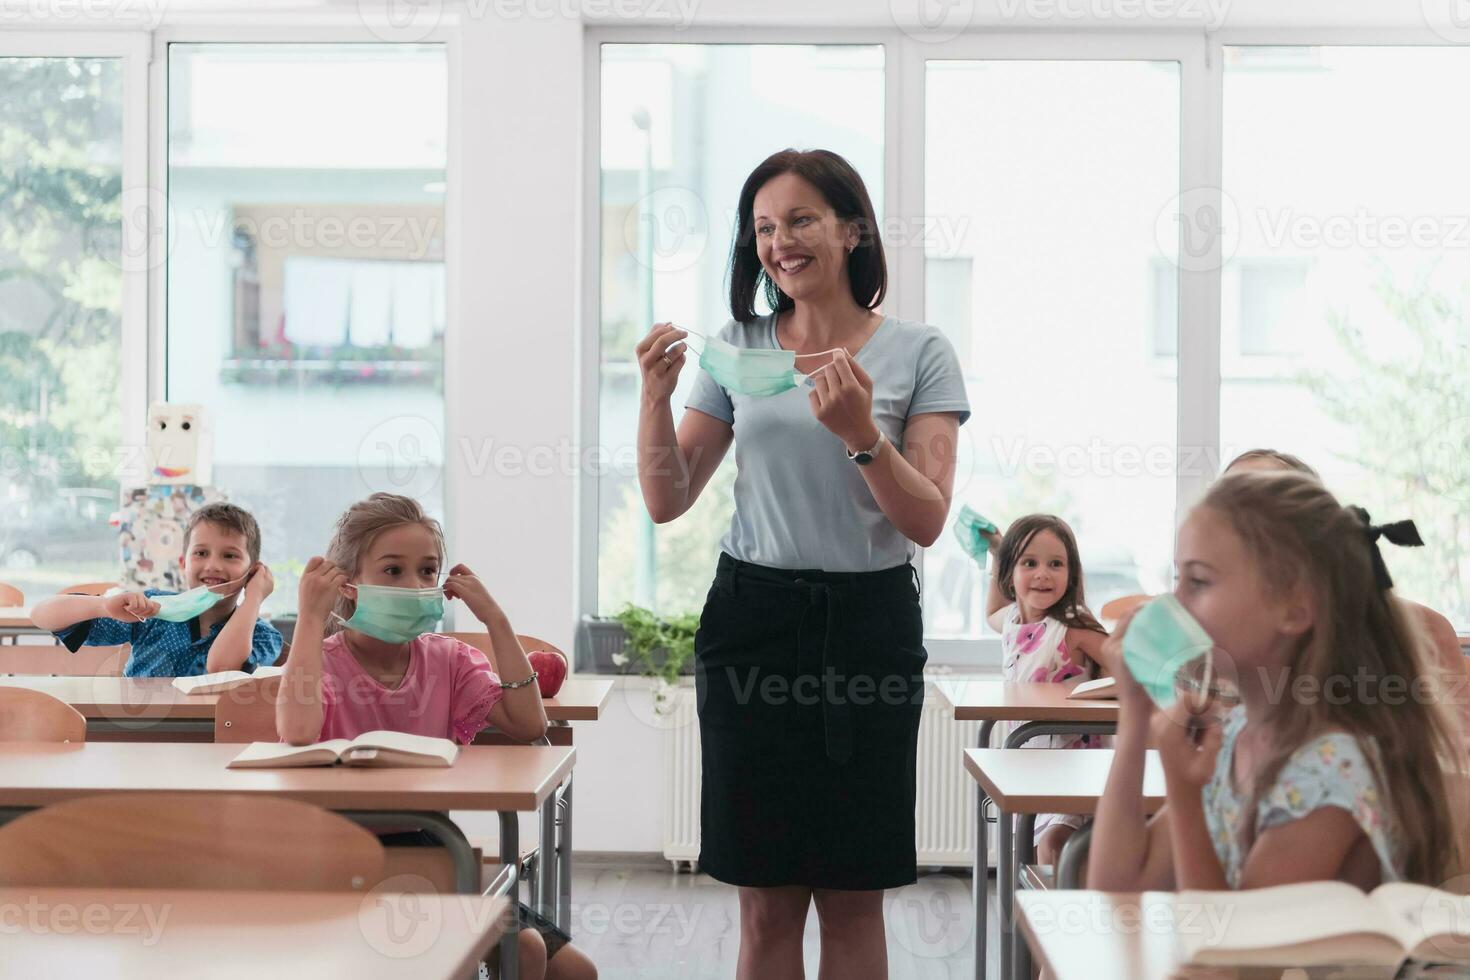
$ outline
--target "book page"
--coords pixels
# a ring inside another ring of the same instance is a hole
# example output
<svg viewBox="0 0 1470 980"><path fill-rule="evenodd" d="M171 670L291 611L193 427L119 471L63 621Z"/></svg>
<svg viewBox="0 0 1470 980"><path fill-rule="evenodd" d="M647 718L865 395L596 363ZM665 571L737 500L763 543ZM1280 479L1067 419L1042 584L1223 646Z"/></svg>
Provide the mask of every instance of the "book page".
<svg viewBox="0 0 1470 980"><path fill-rule="evenodd" d="M1216 892L1183 892L1176 898L1177 915L1186 916L1204 906L1209 914L1195 914L1196 929L1185 928L1181 918L1180 939L1189 958L1194 960L1199 952L1207 950L1218 954L1283 949L1310 944L1322 939L1359 935L1384 937L1384 945L1393 947L1395 958L1405 954L1397 926L1379 905L1355 887L1341 882L1314 882L1248 890ZM1228 955L1211 955L1211 962L1229 961ZM1296 962L1290 956L1278 962Z"/></svg>
<svg viewBox="0 0 1470 980"><path fill-rule="evenodd" d="M1417 958L1432 960L1470 960L1470 897L1464 896L1418 884L1397 882L1381 885L1371 893L1370 898L1386 911L1388 918L1399 926L1404 948Z"/></svg>
<svg viewBox="0 0 1470 980"><path fill-rule="evenodd" d="M275 742L252 742L231 761L230 767L257 766L261 767L320 764L331 764L351 745L348 739L337 739L301 746Z"/></svg>
<svg viewBox="0 0 1470 980"><path fill-rule="evenodd" d="M452 764L458 753L458 746L448 739L397 732L380 730L365 733L350 741L352 749L377 749L441 759L445 765Z"/></svg>
<svg viewBox="0 0 1470 980"><path fill-rule="evenodd" d="M1068 695L1068 699L1113 699L1117 698L1116 689L1116 679L1111 677L1106 677L1080 683L1075 686Z"/></svg>
<svg viewBox="0 0 1470 980"><path fill-rule="evenodd" d="M231 689L254 679L276 676L283 673L283 667L263 666L256 669L253 675L240 670L223 671L190 677L175 677L171 683L175 688L186 694L216 693Z"/></svg>

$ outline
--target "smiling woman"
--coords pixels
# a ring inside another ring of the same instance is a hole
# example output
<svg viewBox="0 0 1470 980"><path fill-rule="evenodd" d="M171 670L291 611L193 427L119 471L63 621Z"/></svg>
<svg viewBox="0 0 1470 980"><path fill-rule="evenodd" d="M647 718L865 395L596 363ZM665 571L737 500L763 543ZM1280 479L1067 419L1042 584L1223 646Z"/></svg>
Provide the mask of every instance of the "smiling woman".
<svg viewBox="0 0 1470 980"><path fill-rule="evenodd" d="M684 330L660 323L636 346L643 384L639 418L639 479L650 517L663 524L688 512L733 442L736 450L735 509L696 635L696 669L702 754L701 867L717 879L741 887L741 978L799 973L803 924L813 901L822 920L822 973L855 977L887 975L882 890L915 882L915 770L925 655L913 555L941 533L952 491L957 427L970 415L957 357L939 330L882 314L888 272L873 207L860 175L833 152L784 150L766 159L747 178L740 194L729 272L731 320L706 347L677 432L669 402L686 359ZM789 383L766 384L767 361L782 356ZM758 295L773 312L757 316Z"/></svg>

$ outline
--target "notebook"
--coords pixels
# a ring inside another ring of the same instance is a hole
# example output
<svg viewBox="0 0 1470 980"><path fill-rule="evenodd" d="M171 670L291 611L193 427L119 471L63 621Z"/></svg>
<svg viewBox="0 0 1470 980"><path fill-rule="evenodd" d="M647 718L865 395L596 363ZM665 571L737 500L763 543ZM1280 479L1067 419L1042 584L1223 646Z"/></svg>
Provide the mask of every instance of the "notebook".
<svg viewBox="0 0 1470 980"><path fill-rule="evenodd" d="M1077 684L1067 695L1068 699L1090 700L1113 699L1117 698L1115 677L1104 677Z"/></svg>
<svg viewBox="0 0 1470 980"><path fill-rule="evenodd" d="M388 731L371 731L350 739L337 739L299 746L284 743L252 742L228 764L228 768L282 768L337 765L369 767L451 767L457 757L460 746L448 739Z"/></svg>
<svg viewBox="0 0 1470 980"><path fill-rule="evenodd" d="M220 693L238 687L251 680L282 675L284 667L268 666L257 667L253 674L238 670L224 671L189 677L175 677L172 682L175 688L186 694L205 694Z"/></svg>

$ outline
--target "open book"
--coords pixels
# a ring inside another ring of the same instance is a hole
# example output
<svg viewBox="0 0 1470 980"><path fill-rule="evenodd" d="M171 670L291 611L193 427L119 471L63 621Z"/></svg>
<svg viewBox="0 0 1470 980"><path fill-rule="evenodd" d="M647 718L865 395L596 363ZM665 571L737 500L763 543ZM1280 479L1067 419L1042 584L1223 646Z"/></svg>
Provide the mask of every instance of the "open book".
<svg viewBox="0 0 1470 980"><path fill-rule="evenodd" d="M1083 682L1076 685L1067 696L1068 699L1091 700L1116 699L1116 682L1114 678L1109 676Z"/></svg>
<svg viewBox="0 0 1470 980"><path fill-rule="evenodd" d="M257 667L253 674L238 670L224 671L189 677L175 677L172 682L173 686L185 694L208 694L219 693L233 689L251 680L282 675L284 667L268 666Z"/></svg>
<svg viewBox="0 0 1470 980"><path fill-rule="evenodd" d="M447 739L381 730L368 732L351 739L337 739L297 747L283 743L253 742L229 763L228 768L279 768L336 765L375 767L450 767L459 754L459 745Z"/></svg>
<svg viewBox="0 0 1470 980"><path fill-rule="evenodd" d="M1416 884L1388 883L1366 894L1354 886L1339 882L1314 882L1240 891L1179 893L1176 900L1176 929L1189 964L1200 966L1289 966L1356 965L1384 967L1384 977L1392 977L1406 960L1470 963L1470 898Z"/></svg>

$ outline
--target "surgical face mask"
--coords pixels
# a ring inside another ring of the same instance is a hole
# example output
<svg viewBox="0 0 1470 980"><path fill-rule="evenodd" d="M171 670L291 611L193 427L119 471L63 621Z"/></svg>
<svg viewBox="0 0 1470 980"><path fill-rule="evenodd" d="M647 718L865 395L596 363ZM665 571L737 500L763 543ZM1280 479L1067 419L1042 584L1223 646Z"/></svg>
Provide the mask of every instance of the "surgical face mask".
<svg viewBox="0 0 1470 980"><path fill-rule="evenodd" d="M186 622L197 617L227 597L233 595L234 590L250 576L247 575L211 588L202 585L178 594L156 596L152 599L160 607L152 618L173 622Z"/></svg>
<svg viewBox="0 0 1470 980"><path fill-rule="evenodd" d="M953 526L954 533L965 553L978 562L982 562L989 549L989 543L984 534L997 531L997 526L980 515L967 505L964 504Z"/></svg>
<svg viewBox="0 0 1470 980"><path fill-rule="evenodd" d="M1206 632L1173 595L1165 595L1152 600L1138 610L1129 623L1122 640L1124 660L1129 672L1161 708L1171 707L1178 698L1178 675L1183 668L1201 657L1205 658L1202 690L1208 691L1211 687L1214 643Z"/></svg>
<svg viewBox="0 0 1470 980"><path fill-rule="evenodd" d="M729 391L756 397L766 397L783 393L811 380L795 369L797 352L782 349L742 348L718 338L708 337L693 331L687 331L690 335L700 337L704 348L699 354L699 364L716 382ZM820 356L813 353L802 358ZM832 354L832 349L819 354Z"/></svg>
<svg viewBox="0 0 1470 980"><path fill-rule="evenodd" d="M388 643L406 643L429 631L443 618L444 596L442 588L410 589L362 584L354 587L357 594L354 613L349 619L336 618L344 626Z"/></svg>

